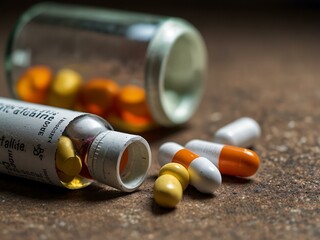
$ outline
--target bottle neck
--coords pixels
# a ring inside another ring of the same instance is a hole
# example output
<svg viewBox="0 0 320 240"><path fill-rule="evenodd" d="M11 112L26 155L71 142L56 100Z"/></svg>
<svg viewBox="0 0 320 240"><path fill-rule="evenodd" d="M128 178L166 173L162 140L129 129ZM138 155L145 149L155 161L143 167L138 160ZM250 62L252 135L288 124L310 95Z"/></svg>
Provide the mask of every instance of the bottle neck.
<svg viewBox="0 0 320 240"><path fill-rule="evenodd" d="M89 149L86 163L90 176L94 179L100 182L121 190L127 192L131 192L135 190L143 183L151 164L151 153L150 148L146 140L139 136L135 135L127 134L109 130L101 133L92 141Z"/></svg>

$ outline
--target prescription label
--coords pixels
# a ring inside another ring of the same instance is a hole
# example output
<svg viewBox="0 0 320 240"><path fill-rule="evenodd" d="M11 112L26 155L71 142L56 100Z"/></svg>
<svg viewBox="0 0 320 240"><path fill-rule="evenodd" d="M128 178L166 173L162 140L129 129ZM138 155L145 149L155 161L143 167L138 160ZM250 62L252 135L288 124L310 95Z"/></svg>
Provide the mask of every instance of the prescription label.
<svg viewBox="0 0 320 240"><path fill-rule="evenodd" d="M59 138L68 124L77 117L86 114L78 112L34 104L26 103L10 99L0 98L0 172L7 174L30 179L39 181L50 184L62 186L57 174L55 166L55 154Z"/></svg>

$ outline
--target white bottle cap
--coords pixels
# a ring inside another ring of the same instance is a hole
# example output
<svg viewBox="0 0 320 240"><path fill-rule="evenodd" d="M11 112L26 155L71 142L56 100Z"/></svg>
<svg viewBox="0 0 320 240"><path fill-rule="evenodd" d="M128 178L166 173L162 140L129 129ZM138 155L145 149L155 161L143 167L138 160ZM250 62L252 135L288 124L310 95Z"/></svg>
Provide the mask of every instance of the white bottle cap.
<svg viewBox="0 0 320 240"><path fill-rule="evenodd" d="M140 136L122 133L114 131L106 131L101 133L95 138L90 147L87 165L92 178L100 182L126 192L131 192L135 190L143 183L151 164L151 153L150 148L146 140ZM120 163L124 153L127 149L128 153L128 160L122 173L120 173Z"/></svg>
<svg viewBox="0 0 320 240"><path fill-rule="evenodd" d="M183 123L189 120L199 105L203 92L207 61L207 56L205 44L199 32L189 23L181 19L174 18L170 18L164 21L157 31L148 47L145 83L149 107L153 117L159 124L166 126L171 126Z"/></svg>

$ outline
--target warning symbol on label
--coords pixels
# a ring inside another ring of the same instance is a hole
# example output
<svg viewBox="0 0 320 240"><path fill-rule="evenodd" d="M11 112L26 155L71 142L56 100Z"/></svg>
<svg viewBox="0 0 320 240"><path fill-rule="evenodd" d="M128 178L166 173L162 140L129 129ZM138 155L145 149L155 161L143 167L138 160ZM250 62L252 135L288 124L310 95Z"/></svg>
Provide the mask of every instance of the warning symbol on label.
<svg viewBox="0 0 320 240"><path fill-rule="evenodd" d="M45 151L44 150L41 146L41 144L38 144L38 145L34 147L33 153L35 156L39 156L40 160L42 160L43 156L43 154L41 154Z"/></svg>

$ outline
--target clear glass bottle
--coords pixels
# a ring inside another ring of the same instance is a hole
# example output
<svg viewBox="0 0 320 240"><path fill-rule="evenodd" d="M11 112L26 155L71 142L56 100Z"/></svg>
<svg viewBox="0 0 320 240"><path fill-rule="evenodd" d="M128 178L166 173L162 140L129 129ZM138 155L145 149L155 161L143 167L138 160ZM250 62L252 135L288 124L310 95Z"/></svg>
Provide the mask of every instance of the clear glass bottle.
<svg viewBox="0 0 320 240"><path fill-rule="evenodd" d="M34 6L23 14L14 28L7 44L6 57L6 76L13 96L19 99L63 107L78 109L97 114L108 120L114 127L135 132L143 131L155 125L170 126L179 125L189 120L196 110L201 99L204 85L207 58L205 44L199 32L189 23L183 19L85 7L50 3L41 3ZM81 84L74 93L73 101L67 106L51 101L45 97L55 90L53 86L61 69L75 71L81 80ZM26 71L35 66L49 67L50 77L45 78L41 71L33 71L33 77ZM96 85L104 85L97 81L102 79L113 82L111 87L107 84L100 88ZM40 100L24 96L26 91L32 96L44 96ZM29 83L21 83L21 79ZM96 83L90 85L90 80Z"/></svg>
<svg viewBox="0 0 320 240"><path fill-rule="evenodd" d="M74 189L85 187L95 180L126 192L134 191L142 184L147 174L151 161L150 148L146 140L139 136L114 131L109 123L100 117L90 114L36 104L28 103L10 99L0 98L0 172L64 187Z"/></svg>

